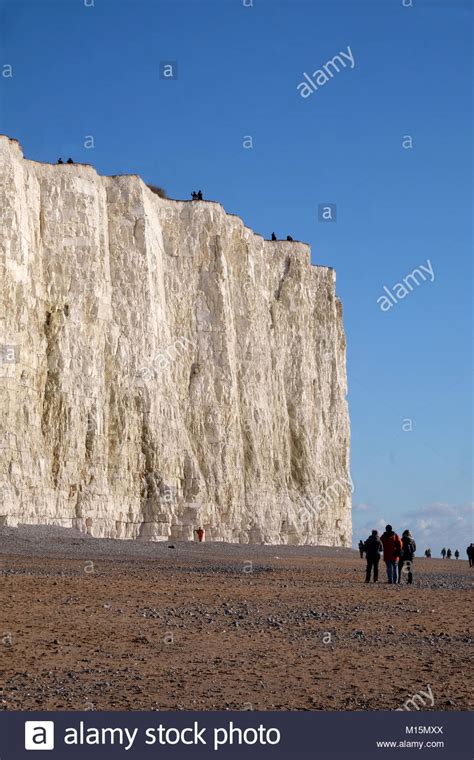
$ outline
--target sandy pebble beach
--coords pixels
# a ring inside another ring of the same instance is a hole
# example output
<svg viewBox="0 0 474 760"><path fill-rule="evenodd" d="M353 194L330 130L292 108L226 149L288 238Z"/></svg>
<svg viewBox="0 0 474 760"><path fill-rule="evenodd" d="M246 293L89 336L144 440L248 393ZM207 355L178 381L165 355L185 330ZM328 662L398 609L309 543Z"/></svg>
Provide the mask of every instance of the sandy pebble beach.
<svg viewBox="0 0 474 760"><path fill-rule="evenodd" d="M71 530L28 526L0 529L1 619L0 673L2 710L394 710L430 686L434 701L421 709L466 710L473 708L469 698L472 669L470 622L473 618L471 589L474 573L465 560L416 559L414 585L388 586L381 562L381 583L364 585L365 563L354 550L334 548L180 543L148 543L95 539Z"/></svg>

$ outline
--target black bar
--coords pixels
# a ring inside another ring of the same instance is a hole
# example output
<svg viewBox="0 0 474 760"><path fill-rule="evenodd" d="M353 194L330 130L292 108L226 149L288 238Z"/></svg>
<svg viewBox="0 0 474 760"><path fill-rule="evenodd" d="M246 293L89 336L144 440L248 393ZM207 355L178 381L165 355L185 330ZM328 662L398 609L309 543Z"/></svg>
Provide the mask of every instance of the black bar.
<svg viewBox="0 0 474 760"><path fill-rule="evenodd" d="M298 758L327 760L401 758L432 757L441 760L473 760L473 716L466 712L426 712L404 711L382 712L160 712L4 712L0 714L0 760L18 760L38 757L25 748L25 731L30 729L30 741L40 746L46 736L37 724L42 721L54 721L54 749L40 748L48 754L38 756L53 760L140 758L161 758L177 760L190 758L250 758L268 758L286 760ZM194 723L206 745L197 739L197 744L160 744L157 729L161 724L164 741L166 729L172 729L167 738L173 742L181 729L189 728L180 738L186 741L194 741ZM404 744L393 748L377 746L377 742L423 742L422 747ZM215 741L224 741L232 725L234 729L231 741L215 748ZM103 728L122 729L121 733L116 731L112 745L110 732L100 733ZM82 742L75 744L67 744L64 740ZM101 743L87 743L100 738ZM145 744L153 738L155 743Z"/></svg>

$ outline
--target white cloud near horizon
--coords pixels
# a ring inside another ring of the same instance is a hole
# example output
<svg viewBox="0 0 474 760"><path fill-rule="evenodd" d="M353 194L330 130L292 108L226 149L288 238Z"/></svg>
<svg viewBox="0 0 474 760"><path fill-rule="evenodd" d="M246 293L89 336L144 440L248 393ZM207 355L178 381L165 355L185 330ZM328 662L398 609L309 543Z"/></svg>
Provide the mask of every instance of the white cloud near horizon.
<svg viewBox="0 0 474 760"><path fill-rule="evenodd" d="M458 505L442 502L437 502L423 506L418 509L402 512L400 518L390 520L397 532L401 534L407 527L413 534L418 545L418 556L422 555L425 549L431 547L435 557L439 555L442 546L449 547L453 550L459 549L462 558L466 559L465 550L468 544L474 541L473 530L473 504L467 504ZM353 545L357 545L360 538L366 539L372 529L384 530L386 522L375 509L365 504L353 506Z"/></svg>

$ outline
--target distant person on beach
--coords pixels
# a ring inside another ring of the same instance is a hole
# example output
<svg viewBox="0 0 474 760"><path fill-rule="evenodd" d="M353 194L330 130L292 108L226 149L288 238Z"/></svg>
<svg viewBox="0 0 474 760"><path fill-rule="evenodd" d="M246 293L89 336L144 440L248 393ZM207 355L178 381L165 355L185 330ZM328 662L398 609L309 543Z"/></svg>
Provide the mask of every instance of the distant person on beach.
<svg viewBox="0 0 474 760"><path fill-rule="evenodd" d="M430 547L425 550L425 557L427 558L431 558L432 555Z"/></svg>
<svg viewBox="0 0 474 760"><path fill-rule="evenodd" d="M204 538L205 534L205 531L201 528L203 527L199 527L199 528L195 530L195 534L198 540L198 542L202 542Z"/></svg>
<svg viewBox="0 0 474 760"><path fill-rule="evenodd" d="M450 559L451 559L452 553L450 548L448 548L446 555L447 558Z"/></svg>
<svg viewBox="0 0 474 760"><path fill-rule="evenodd" d="M401 541L402 545L401 555L398 566L398 582L400 584L403 567L406 566L408 584L412 584L413 580L413 571L412 573L414 555L416 551L416 544L409 530L408 529L403 532Z"/></svg>
<svg viewBox="0 0 474 760"><path fill-rule="evenodd" d="M361 538L361 540L359 542L358 546L360 554L360 558L363 558L364 554L364 543Z"/></svg>
<svg viewBox="0 0 474 760"><path fill-rule="evenodd" d="M365 551L367 561L365 582L369 583L371 578L372 568L373 570L373 581L378 582L378 567L381 555L383 551L383 545L378 534L378 530L372 530L371 536L363 543L363 551ZM363 552L361 550L361 556L363 556Z"/></svg>
<svg viewBox="0 0 474 760"><path fill-rule="evenodd" d="M443 546L443 549L441 551L442 558L445 559L446 555L446 550Z"/></svg>
<svg viewBox="0 0 474 760"><path fill-rule="evenodd" d="M468 558L469 563L469 567L472 567L474 564L474 544L472 543L467 547L466 551Z"/></svg>
<svg viewBox="0 0 474 760"><path fill-rule="evenodd" d="M397 583L397 562L401 555L402 543L399 536L393 531L392 526L388 524L380 539L382 543L384 553L383 555L386 566L388 583L393 584Z"/></svg>
<svg viewBox="0 0 474 760"><path fill-rule="evenodd" d="M455 559L458 560L460 555L459 550L456 549L454 553Z"/></svg>

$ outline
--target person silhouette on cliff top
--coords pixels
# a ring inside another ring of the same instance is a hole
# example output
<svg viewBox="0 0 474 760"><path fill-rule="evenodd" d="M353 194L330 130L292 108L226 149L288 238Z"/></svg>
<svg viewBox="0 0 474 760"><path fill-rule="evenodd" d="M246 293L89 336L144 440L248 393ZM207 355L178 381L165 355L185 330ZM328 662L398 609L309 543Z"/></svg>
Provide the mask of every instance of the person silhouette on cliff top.
<svg viewBox="0 0 474 760"><path fill-rule="evenodd" d="M277 238L274 232L272 232L271 239L272 241L276 241L277 239Z"/></svg>

